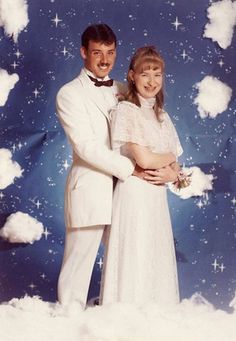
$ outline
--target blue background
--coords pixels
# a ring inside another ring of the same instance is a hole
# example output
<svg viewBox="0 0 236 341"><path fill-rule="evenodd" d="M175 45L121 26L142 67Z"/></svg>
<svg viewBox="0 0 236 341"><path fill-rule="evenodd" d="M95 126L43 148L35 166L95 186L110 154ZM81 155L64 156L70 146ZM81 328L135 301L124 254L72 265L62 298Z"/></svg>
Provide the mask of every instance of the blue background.
<svg viewBox="0 0 236 341"><path fill-rule="evenodd" d="M91 23L104 22L113 27L118 39L118 58L112 77L124 81L130 58L136 48L146 45L156 45L166 61L166 78L165 83L166 107L178 131L185 152L181 160L187 166L198 165L205 173L215 175L214 187L207 197L196 197L184 200L169 192L169 201L176 244L181 298L190 297L195 291L199 292L217 307L226 309L236 290L235 209L235 173L234 169L235 145L235 87L236 36L234 35L231 46L224 50L211 40L202 37L205 25L208 21L206 11L210 3L205 0L154 1L150 0L46 0L36 1L30 0L29 5L29 25L19 36L17 45L0 28L0 67L11 73L17 72L20 79L11 93L5 106L0 108L0 148L9 148L13 153L13 157L24 170L23 176L1 192L0 205L0 226L4 225L7 217L17 211L28 213L43 223L46 230L51 233L32 245L14 244L0 240L0 302L26 295L40 295L44 300L55 301L57 280L62 259L64 240L63 199L65 182L71 160L71 150L55 114L55 96L60 87L79 73L82 63L79 52L81 32ZM197 93L193 86L207 75L216 76L233 89L233 95L227 111L213 118L201 119L193 101ZM89 295L89 299L99 293L100 266L103 251L101 247L95 265ZM177 18L181 24L177 30L173 24ZM56 25L54 20L56 13L61 21ZM215 269L213 265L215 259L219 265ZM18 49L22 55L14 55ZM183 57L183 50L188 55ZM14 60L18 66L13 66ZM36 96L35 89L39 92Z"/></svg>

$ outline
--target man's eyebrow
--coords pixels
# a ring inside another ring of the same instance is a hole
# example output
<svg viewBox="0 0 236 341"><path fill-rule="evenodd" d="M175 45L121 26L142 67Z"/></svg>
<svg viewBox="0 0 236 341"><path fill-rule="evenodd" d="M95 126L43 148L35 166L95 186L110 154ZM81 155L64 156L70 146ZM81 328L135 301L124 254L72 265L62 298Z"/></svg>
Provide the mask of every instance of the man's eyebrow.
<svg viewBox="0 0 236 341"><path fill-rule="evenodd" d="M91 52L100 52L103 50L99 49L92 49ZM115 52L116 49L111 49L106 52Z"/></svg>

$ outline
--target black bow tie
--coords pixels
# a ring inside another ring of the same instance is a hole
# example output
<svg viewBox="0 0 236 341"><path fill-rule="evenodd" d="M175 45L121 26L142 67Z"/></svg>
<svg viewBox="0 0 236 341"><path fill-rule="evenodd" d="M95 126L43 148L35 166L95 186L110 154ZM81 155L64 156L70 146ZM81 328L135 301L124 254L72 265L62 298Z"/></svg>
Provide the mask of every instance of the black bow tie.
<svg viewBox="0 0 236 341"><path fill-rule="evenodd" d="M110 79L106 81L100 81L95 78L94 78L90 76L89 77L91 80L92 81L94 82L94 85L98 87L105 86L109 87L113 85L113 81L114 80Z"/></svg>

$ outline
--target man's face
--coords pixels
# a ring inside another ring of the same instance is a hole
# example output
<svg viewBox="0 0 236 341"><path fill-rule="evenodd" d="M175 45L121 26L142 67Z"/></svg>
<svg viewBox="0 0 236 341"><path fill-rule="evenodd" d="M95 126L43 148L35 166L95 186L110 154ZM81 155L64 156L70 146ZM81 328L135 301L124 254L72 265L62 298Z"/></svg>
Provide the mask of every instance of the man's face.
<svg viewBox="0 0 236 341"><path fill-rule="evenodd" d="M90 71L97 77L99 78L103 78L107 76L112 69L115 62L116 56L116 48L115 43L109 44L111 45L106 45L103 43L90 40L88 45L88 49L85 49L85 47L81 47L81 55L84 60L84 66Z"/></svg>

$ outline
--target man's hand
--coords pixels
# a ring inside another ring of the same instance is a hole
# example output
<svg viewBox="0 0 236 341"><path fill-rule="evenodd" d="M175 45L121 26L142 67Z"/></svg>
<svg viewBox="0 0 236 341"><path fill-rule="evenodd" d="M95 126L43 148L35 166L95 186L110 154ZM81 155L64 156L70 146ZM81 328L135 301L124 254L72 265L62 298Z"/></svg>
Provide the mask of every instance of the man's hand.
<svg viewBox="0 0 236 341"><path fill-rule="evenodd" d="M176 166L167 166L157 170L145 170L145 174L144 179L145 180L152 184L157 185L163 185L168 182L174 182L177 178L178 171L178 167Z"/></svg>
<svg viewBox="0 0 236 341"><path fill-rule="evenodd" d="M135 166L134 172L131 174L134 176L136 176L142 179L144 179L144 177L148 174L146 174L144 169L139 166L138 165L137 163Z"/></svg>

